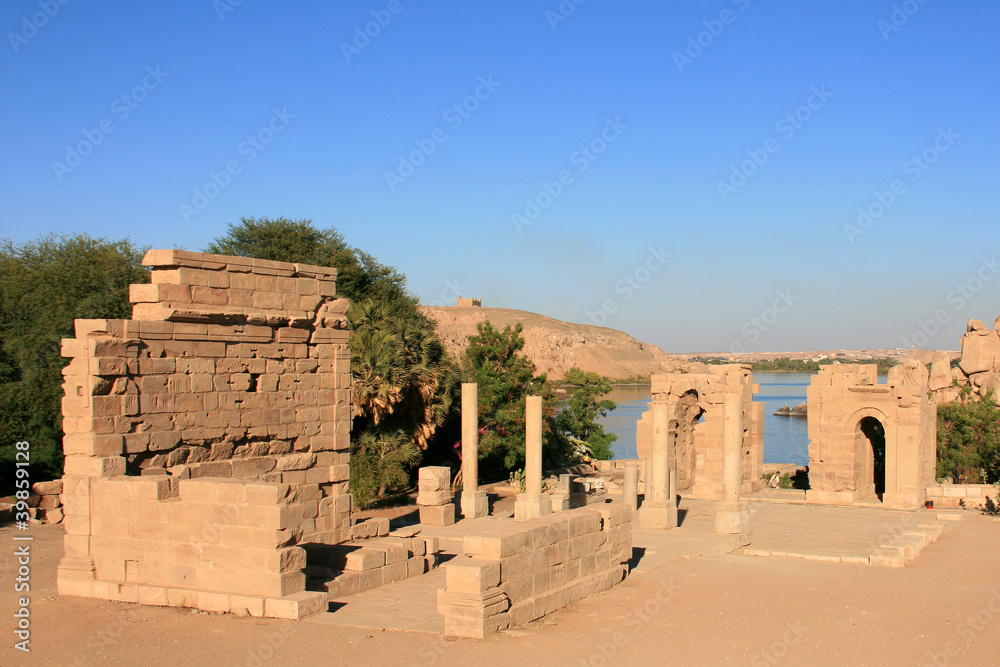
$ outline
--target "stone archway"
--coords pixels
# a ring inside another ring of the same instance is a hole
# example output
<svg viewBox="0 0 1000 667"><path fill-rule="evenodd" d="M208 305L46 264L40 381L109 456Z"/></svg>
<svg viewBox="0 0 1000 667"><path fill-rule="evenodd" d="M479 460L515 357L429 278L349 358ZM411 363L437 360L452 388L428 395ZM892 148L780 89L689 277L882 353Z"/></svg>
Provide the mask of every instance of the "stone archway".
<svg viewBox="0 0 1000 667"><path fill-rule="evenodd" d="M749 365L732 364L720 366L710 366L707 373L685 373L653 374L651 381L652 404L667 404L669 412L668 428L670 435L669 445L673 448L670 461L677 473L677 488L689 497L718 498L722 496L723 426L722 396L731 393L739 393L743 415L743 425L741 493L751 493L759 487L763 456L763 404L753 402L753 394L759 387L754 384ZM637 454L640 459L649 458L652 427L652 409L645 412L637 423Z"/></svg>
<svg viewBox="0 0 1000 667"><path fill-rule="evenodd" d="M936 405L928 398L926 386L911 383L905 376L890 377L887 384L879 384L876 365L835 365L823 367L813 378L807 391L808 403L809 455L810 460L808 502L831 504L845 504L881 502L889 508L917 508L924 504L927 486L934 481L936 450Z"/></svg>

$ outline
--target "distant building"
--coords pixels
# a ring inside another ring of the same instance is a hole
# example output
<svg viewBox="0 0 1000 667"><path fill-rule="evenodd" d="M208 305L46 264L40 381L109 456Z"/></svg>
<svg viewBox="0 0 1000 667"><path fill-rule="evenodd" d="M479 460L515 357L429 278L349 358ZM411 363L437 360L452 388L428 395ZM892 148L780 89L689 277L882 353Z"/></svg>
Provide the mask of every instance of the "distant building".
<svg viewBox="0 0 1000 667"><path fill-rule="evenodd" d="M481 299L473 298L463 298L459 296L456 299L455 307L482 307Z"/></svg>

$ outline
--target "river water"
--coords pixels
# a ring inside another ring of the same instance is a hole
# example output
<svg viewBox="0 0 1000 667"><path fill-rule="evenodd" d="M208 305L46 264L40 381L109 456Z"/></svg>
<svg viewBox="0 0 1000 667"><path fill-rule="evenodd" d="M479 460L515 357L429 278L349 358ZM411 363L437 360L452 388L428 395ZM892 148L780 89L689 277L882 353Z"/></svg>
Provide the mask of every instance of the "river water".
<svg viewBox="0 0 1000 667"><path fill-rule="evenodd" d="M806 402L806 390L811 378L810 373L778 373L756 372L753 380L761 385L761 390L753 400L764 404L764 462L769 463L788 463L802 465L808 464L808 448L807 419L800 417L777 417L772 414L783 406L793 407ZM612 446L617 459L636 459L636 422L647 408L651 398L650 385L619 385L606 397L618 402L618 408L600 420L607 431L617 434L618 439Z"/></svg>

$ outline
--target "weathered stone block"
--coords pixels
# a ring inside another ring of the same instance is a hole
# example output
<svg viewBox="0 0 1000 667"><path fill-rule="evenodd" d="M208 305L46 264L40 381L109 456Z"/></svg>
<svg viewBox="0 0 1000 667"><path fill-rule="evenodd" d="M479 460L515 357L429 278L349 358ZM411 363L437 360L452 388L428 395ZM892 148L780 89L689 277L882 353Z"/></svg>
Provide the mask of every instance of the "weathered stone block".
<svg viewBox="0 0 1000 667"><path fill-rule="evenodd" d="M465 558L467 559L456 559L444 565L446 572L447 590L451 592L464 593L482 593L500 585L500 562L481 559Z"/></svg>
<svg viewBox="0 0 1000 667"><path fill-rule="evenodd" d="M454 504L448 503L449 504L434 506L419 506L419 512L420 522L424 524L431 525L441 526L454 524L456 520L456 508Z"/></svg>

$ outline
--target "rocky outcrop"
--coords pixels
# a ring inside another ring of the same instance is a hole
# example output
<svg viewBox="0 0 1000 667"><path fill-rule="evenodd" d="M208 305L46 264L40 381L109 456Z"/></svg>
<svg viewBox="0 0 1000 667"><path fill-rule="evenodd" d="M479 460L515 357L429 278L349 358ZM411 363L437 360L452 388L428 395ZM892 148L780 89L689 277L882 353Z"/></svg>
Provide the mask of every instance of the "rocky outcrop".
<svg viewBox="0 0 1000 667"><path fill-rule="evenodd" d="M943 357L936 355L931 367L929 387L935 394L935 399L940 403L957 400L962 387L971 386L973 392L984 397L991 389L995 398L1000 405L1000 316L994 322L993 329L988 328L981 320L970 320L967 326L967 333L961 338L961 357L957 367L951 368Z"/></svg>
<svg viewBox="0 0 1000 667"><path fill-rule="evenodd" d="M553 379L561 378L573 366L618 380L640 377L648 378L652 373L673 372L688 368L690 364L674 358L656 346L643 343L624 333L613 329L583 324L568 323L526 311L497 308L423 306L421 311L436 323L439 336L450 353L461 359L468 344L468 337L477 333L476 324L487 319L498 329L520 322L523 326L524 354L533 361L538 372L545 372Z"/></svg>

